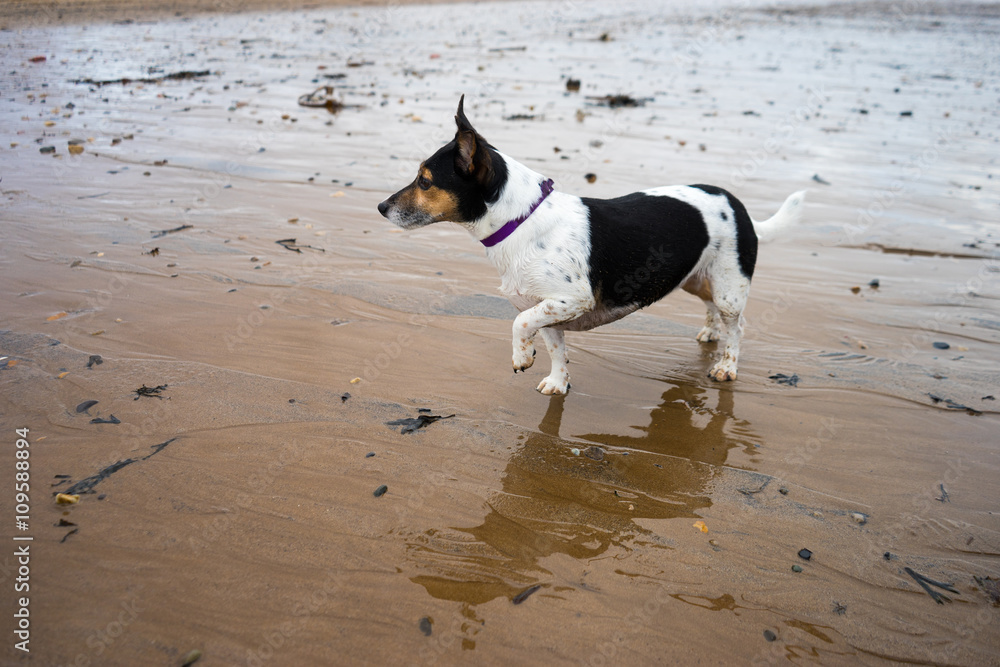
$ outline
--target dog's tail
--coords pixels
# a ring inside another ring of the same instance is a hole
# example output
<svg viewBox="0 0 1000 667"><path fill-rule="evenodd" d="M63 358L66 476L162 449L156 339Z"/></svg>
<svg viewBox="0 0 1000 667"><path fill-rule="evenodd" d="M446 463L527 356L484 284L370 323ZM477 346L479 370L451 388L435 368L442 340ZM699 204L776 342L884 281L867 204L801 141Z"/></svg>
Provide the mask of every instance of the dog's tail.
<svg viewBox="0 0 1000 667"><path fill-rule="evenodd" d="M794 193L787 198L775 215L764 221L754 221L754 225L759 241L766 242L774 239L786 228L796 225L801 221L805 201L806 191L802 190Z"/></svg>

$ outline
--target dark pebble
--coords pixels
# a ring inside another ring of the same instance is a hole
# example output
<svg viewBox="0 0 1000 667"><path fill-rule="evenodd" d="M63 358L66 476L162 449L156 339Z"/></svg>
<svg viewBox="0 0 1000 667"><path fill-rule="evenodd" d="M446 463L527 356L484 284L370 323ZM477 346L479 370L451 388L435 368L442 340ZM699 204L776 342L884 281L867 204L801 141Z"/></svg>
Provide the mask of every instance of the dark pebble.
<svg viewBox="0 0 1000 667"><path fill-rule="evenodd" d="M802 572L802 567L796 564L791 567L792 571L798 573Z"/></svg>
<svg viewBox="0 0 1000 667"><path fill-rule="evenodd" d="M56 150L54 146L44 146L39 149L40 153L44 154L55 153Z"/></svg>
<svg viewBox="0 0 1000 667"><path fill-rule="evenodd" d="M341 395L341 398L342 402L346 402L347 400L351 398L351 394L347 392L345 392L345 393Z"/></svg>
<svg viewBox="0 0 1000 667"><path fill-rule="evenodd" d="M934 348L944 350L950 349L950 344L946 342L935 342L932 344Z"/></svg>
<svg viewBox="0 0 1000 667"><path fill-rule="evenodd" d="M98 404L98 400L89 400L82 402L76 406L76 412L81 413L85 412L95 405Z"/></svg>
<svg viewBox="0 0 1000 667"><path fill-rule="evenodd" d="M769 642L776 641L777 637L773 631L769 630L765 630L763 634L764 638Z"/></svg>
<svg viewBox="0 0 1000 667"><path fill-rule="evenodd" d="M584 176L588 183L592 183L596 182L597 178L597 175L593 173L589 173Z"/></svg>
<svg viewBox="0 0 1000 667"><path fill-rule="evenodd" d="M873 279L868 283L869 287L873 289L877 289L880 287L880 283L879 279Z"/></svg>
<svg viewBox="0 0 1000 667"><path fill-rule="evenodd" d="M605 456L604 451L600 447L592 446L584 450L583 454L587 457L593 460L598 461L602 461Z"/></svg>
<svg viewBox="0 0 1000 667"><path fill-rule="evenodd" d="M290 399L288 399L288 403L292 404L296 403L296 399L292 398Z"/></svg>
<svg viewBox="0 0 1000 667"><path fill-rule="evenodd" d="M890 551L889 553L888 551L883 554L883 556L884 560L889 561L893 558L893 556Z"/></svg>
<svg viewBox="0 0 1000 667"><path fill-rule="evenodd" d="M799 557L805 560L810 560L812 553L810 550L803 548L798 553Z"/></svg>
<svg viewBox="0 0 1000 667"><path fill-rule="evenodd" d="M432 620L428 617L424 617L420 619L418 626L421 632L426 636L431 636L432 632Z"/></svg>
<svg viewBox="0 0 1000 667"><path fill-rule="evenodd" d="M386 493L388 489L387 485L382 484L372 493L376 497L380 497Z"/></svg>
<svg viewBox="0 0 1000 667"><path fill-rule="evenodd" d="M108 496L105 494L99 494L97 498L99 501L103 500Z"/></svg>
<svg viewBox="0 0 1000 667"><path fill-rule="evenodd" d="M368 452L365 457L366 458L370 458L376 456L376 453L374 452Z"/></svg>
<svg viewBox="0 0 1000 667"><path fill-rule="evenodd" d="M779 493L781 493L783 495L787 495L789 491L788 490L788 489L784 487L780 487L782 488L779 488Z"/></svg>

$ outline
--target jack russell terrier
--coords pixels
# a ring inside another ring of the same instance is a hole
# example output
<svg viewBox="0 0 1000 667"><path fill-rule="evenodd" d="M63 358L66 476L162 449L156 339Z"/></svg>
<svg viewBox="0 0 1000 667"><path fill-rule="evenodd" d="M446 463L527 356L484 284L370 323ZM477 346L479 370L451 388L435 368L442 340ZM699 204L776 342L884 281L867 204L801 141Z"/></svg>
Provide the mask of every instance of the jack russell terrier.
<svg viewBox="0 0 1000 667"><path fill-rule="evenodd" d="M380 213L399 228L412 229L447 220L462 225L486 247L486 254L501 276L501 290L520 312L513 324L513 370L523 372L534 364L534 337L540 332L552 361L551 372L536 388L543 394L565 394L570 387L564 331L584 331L609 323L656 302L678 287L701 298L707 307L707 322L696 338L702 343L724 339L724 352L707 374L715 381L736 380L744 311L755 265L759 235L766 237L799 221L806 192L791 194L773 217L761 223L752 220L741 202L720 187L704 185L658 187L612 199L585 198L555 191L551 180L493 148L473 127L464 113L464 95L457 108L455 138L421 164L415 181L377 205Z"/></svg>

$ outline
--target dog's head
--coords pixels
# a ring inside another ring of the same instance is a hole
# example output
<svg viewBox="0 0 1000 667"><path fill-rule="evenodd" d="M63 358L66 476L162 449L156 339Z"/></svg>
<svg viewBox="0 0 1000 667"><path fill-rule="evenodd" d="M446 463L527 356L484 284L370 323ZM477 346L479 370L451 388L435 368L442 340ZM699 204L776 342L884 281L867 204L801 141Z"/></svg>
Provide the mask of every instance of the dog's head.
<svg viewBox="0 0 1000 667"><path fill-rule="evenodd" d="M411 229L442 221L468 223L480 219L498 198L507 178L507 169L502 157L472 126L464 114L464 94L459 102L455 118L457 126L456 137L420 165L416 179L409 185L380 203L378 209L381 214L399 227Z"/></svg>

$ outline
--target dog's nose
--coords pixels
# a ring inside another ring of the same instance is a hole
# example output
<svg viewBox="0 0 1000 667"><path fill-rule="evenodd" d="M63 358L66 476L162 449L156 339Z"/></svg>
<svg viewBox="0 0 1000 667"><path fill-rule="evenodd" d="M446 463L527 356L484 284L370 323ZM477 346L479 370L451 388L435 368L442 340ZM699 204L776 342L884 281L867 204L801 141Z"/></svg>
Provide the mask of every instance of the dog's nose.
<svg viewBox="0 0 1000 667"><path fill-rule="evenodd" d="M384 200L378 204L378 210L383 217L388 217L388 211L389 209L388 200Z"/></svg>

